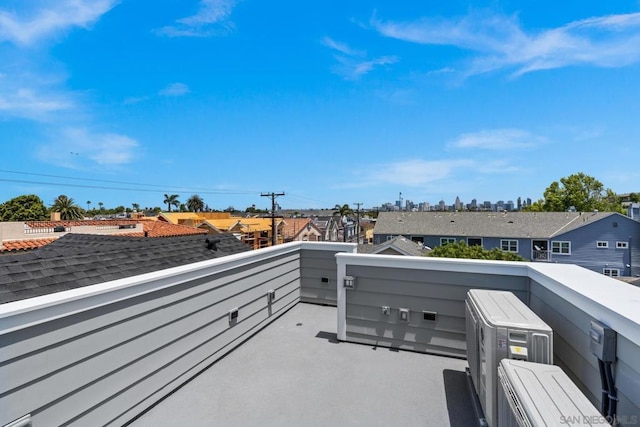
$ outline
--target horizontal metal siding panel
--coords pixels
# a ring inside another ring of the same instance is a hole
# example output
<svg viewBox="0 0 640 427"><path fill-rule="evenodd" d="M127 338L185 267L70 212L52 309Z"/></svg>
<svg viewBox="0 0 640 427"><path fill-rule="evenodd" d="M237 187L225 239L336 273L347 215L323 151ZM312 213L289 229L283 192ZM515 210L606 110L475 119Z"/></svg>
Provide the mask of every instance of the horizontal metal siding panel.
<svg viewBox="0 0 640 427"><path fill-rule="evenodd" d="M593 318L568 302L559 298L545 288L533 282L531 286L531 308L537 314L554 330L554 359L566 372L596 407L600 407L600 392L601 386L596 357L590 352L589 337L590 322ZM616 383L619 393L626 396L627 405L621 401L618 408L621 415L637 414L637 409L640 405L640 348L618 333L617 355L618 359L615 365L615 373Z"/></svg>
<svg viewBox="0 0 640 427"><path fill-rule="evenodd" d="M458 301L464 300L469 289L486 288L509 291L513 292L524 301L526 301L527 295L527 287L525 282L521 283L522 286L513 286L513 283L508 283L502 282L498 284L494 280L490 287L477 285L473 286L459 284L459 285L435 283L430 281L426 282L406 281L404 277L397 278L391 281L387 279L365 278L358 277L356 281L357 290L382 294L394 294L409 297L418 297L427 296L431 298L448 299Z"/></svg>
<svg viewBox="0 0 640 427"><path fill-rule="evenodd" d="M34 327L35 331L24 330L13 333L26 337L26 345L21 349L20 338L7 336L12 357L8 362L5 358L8 354L3 350L3 360L0 375L8 380L0 385L5 391L12 386L13 393L2 395L0 413L9 421L26 413L41 415L48 423L61 424L98 400L109 400L152 371L198 349L204 347L211 353L211 344L205 344L214 334L221 334L212 345L227 345L238 338L232 335L244 328L242 320L227 334L229 329L226 314L231 307L240 306L242 319L244 310L251 310L247 315L266 311L266 290L278 287L277 297L281 299L283 292L292 301L299 300L299 279L296 270L298 264L295 256L276 259L245 270L263 271L261 275L252 275L247 271L225 274L223 280L240 279L236 282L222 284L214 279L192 288L189 283L176 285L183 290L174 294L159 291L160 297L157 301L155 293L146 295L149 301L130 301L134 306L120 309L109 314L109 323L104 323L104 316L93 317L90 312L75 316L73 326L64 318L44 325L54 329L47 333L42 326ZM215 286L211 291L199 292L199 287ZM135 402L137 396L128 394L128 401ZM172 369L170 374L174 379L177 375ZM266 283L261 280L271 278ZM147 311L141 312L143 305ZM43 346L36 348L38 342Z"/></svg>
<svg viewBox="0 0 640 427"><path fill-rule="evenodd" d="M421 270L367 267L347 265L347 274L355 276L355 288L346 290L346 323L347 339L355 342L400 348L462 357L466 356L465 301L468 290L475 288L510 290L523 301L528 301L528 279L520 277ZM399 322L399 308L410 308L410 320L408 324ZM436 322L423 320L423 311L437 312ZM388 306L392 309L390 315L382 314L381 306Z"/></svg>
<svg viewBox="0 0 640 427"><path fill-rule="evenodd" d="M337 267L335 256L337 252L323 251L301 250L301 265L300 269L301 283L301 301L321 304L336 305L337 297L336 287ZM323 278L328 279L328 282L322 282Z"/></svg>
<svg viewBox="0 0 640 427"><path fill-rule="evenodd" d="M164 304L170 304L181 298L185 299L197 297L206 292L211 292L220 287L224 287L248 278L252 280L262 279L255 284L266 282L275 276L269 271L281 265L287 265L285 271L295 271L297 267L297 255L289 255L264 261L252 262L251 264L189 282L185 284L177 281L176 285L154 292L156 299L140 298L130 299L122 303L117 302L107 307L97 308L84 316L92 316L95 320L94 324L88 321L77 322L73 315L56 320L57 329L53 330L48 324L38 325L22 330L17 333L4 335L0 341L0 347L2 358L0 362L17 357L33 351L40 351L45 347L56 346L68 339L91 332L95 329L107 326L113 323L121 322L125 318L137 316L142 313L156 309ZM179 292L180 295L173 296Z"/></svg>
<svg viewBox="0 0 640 427"><path fill-rule="evenodd" d="M24 357L18 356L0 364L0 374L5 380L0 386L1 393L54 371L59 370L77 361L102 352L143 335L163 325L170 325L186 313L190 316L202 313L212 319L224 315L223 311L231 309L239 302L255 299L266 295L266 288L283 286L296 280L297 276L295 271L290 271L288 264L283 264L267 271L260 278L269 280L258 282L254 280L255 276L244 278L228 286L220 286L204 291L210 284L202 284L195 288L185 284L177 285L184 290L161 298L154 297L143 312L141 304L137 304L124 311L128 314L109 324L104 323L105 319L101 317L92 318L90 313L73 318L75 323L86 323L85 329L91 332L69 336L74 339L64 345L58 343L44 346L37 350L28 352ZM135 319L133 326L125 324L128 317ZM37 335L44 342L49 341L45 335ZM91 346L86 344L87 340L96 340ZM69 337L60 341L65 342ZM195 289L201 292L194 293Z"/></svg>
<svg viewBox="0 0 640 427"><path fill-rule="evenodd" d="M528 278L519 276L494 275L490 274L464 273L444 271L401 269L347 265L347 274L355 276L357 284L363 278L369 278L394 282L409 282L464 286L470 288L479 288L515 290L527 291L528 287Z"/></svg>
<svg viewBox="0 0 640 427"><path fill-rule="evenodd" d="M438 318L437 322L423 320L422 310L416 309L412 310L410 314L410 323L404 323L399 320L399 313L397 308L393 308L388 316L382 313L381 307L362 306L353 304L349 306L347 319L355 321L362 321L371 322L371 325L384 327L407 326L445 332L461 334L465 335L465 319L454 316L449 316L438 311Z"/></svg>

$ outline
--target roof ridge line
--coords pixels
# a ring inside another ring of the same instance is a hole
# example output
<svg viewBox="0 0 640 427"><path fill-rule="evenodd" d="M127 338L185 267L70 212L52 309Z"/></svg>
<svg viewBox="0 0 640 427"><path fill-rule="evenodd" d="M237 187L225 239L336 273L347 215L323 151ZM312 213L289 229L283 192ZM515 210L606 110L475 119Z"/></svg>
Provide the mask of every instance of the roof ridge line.
<svg viewBox="0 0 640 427"><path fill-rule="evenodd" d="M554 237L555 236L562 230L567 227L571 224L578 219L582 217L582 213L579 214L581 215L577 215L570 221L551 234L550 237Z"/></svg>

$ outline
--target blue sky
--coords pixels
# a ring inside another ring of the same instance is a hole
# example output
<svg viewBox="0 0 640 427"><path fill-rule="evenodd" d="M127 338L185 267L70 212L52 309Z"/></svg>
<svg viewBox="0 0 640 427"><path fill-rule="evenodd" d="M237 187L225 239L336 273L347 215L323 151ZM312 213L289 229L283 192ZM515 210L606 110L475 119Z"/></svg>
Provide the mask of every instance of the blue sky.
<svg viewBox="0 0 640 427"><path fill-rule="evenodd" d="M415 202L495 200L538 199L551 182L580 171L593 176L618 193L640 191L638 161L640 154L640 1L522 2L507 1L461 2L372 1L132 0L3 0L0 7L0 202L22 194L36 193L49 205L58 194L66 194L81 204L162 206L163 193L178 193L182 201L197 192L211 208L269 206L261 192L286 192L278 201L283 208L319 208L360 201L367 208L397 199L398 193Z"/></svg>

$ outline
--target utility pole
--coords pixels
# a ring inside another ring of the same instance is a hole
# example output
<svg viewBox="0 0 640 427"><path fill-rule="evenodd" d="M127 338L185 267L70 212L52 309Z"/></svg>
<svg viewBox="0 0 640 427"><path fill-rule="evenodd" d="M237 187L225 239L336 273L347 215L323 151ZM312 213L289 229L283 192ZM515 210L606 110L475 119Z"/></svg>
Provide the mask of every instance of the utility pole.
<svg viewBox="0 0 640 427"><path fill-rule="evenodd" d="M272 244L274 247L277 243L277 229L275 225L275 208L276 206L275 199L280 196L284 196L285 192L279 193L270 192L272 193L261 193L261 197L270 197L272 204L271 214L272 224Z"/></svg>
<svg viewBox="0 0 640 427"><path fill-rule="evenodd" d="M356 202L353 204L357 206L357 209L356 211L357 217L356 236L357 242L355 243L360 244L360 215L359 217L360 211L360 206L364 203Z"/></svg>

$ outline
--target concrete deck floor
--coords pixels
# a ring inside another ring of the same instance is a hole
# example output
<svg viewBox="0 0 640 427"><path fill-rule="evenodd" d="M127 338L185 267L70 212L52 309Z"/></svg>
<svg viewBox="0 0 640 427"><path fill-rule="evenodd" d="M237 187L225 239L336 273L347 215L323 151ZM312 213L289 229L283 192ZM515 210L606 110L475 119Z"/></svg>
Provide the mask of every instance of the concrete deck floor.
<svg viewBox="0 0 640 427"><path fill-rule="evenodd" d="M195 426L355 426L397 425L410 426L445 426L464 427L476 425L465 373L466 361L456 359L349 343L341 343L336 340L336 308L301 303L135 421L133 427L186 425Z"/></svg>

